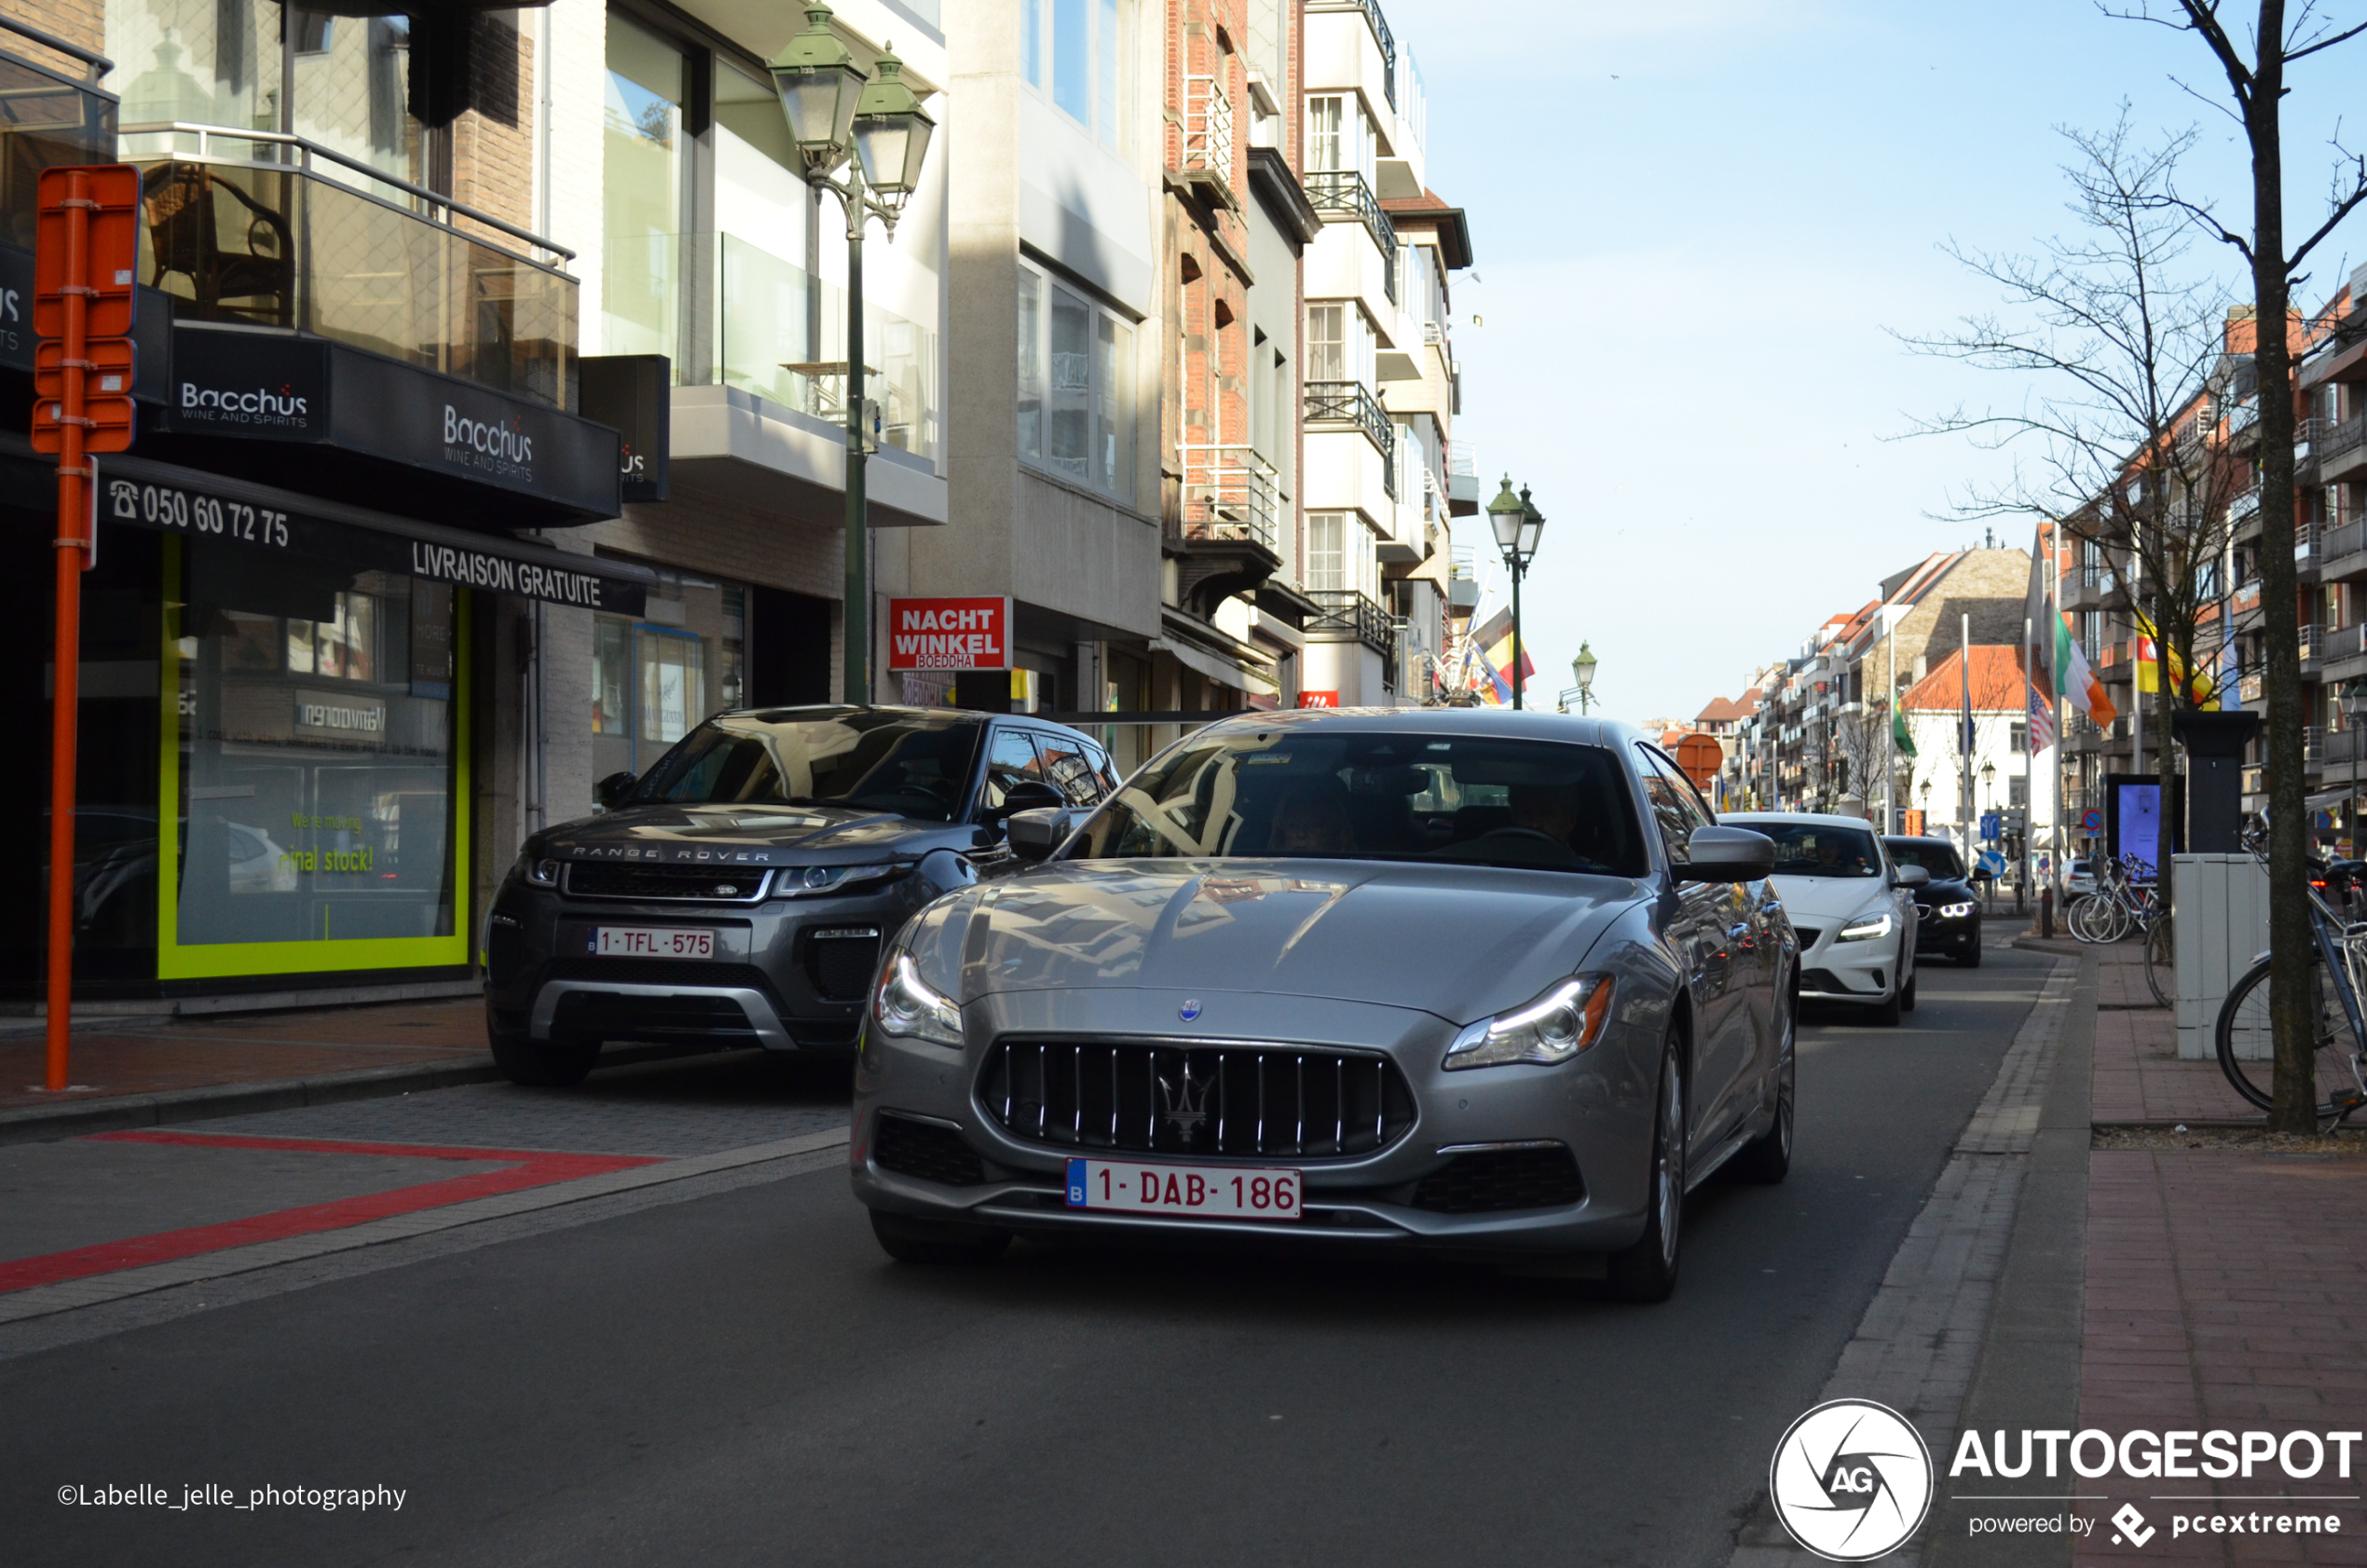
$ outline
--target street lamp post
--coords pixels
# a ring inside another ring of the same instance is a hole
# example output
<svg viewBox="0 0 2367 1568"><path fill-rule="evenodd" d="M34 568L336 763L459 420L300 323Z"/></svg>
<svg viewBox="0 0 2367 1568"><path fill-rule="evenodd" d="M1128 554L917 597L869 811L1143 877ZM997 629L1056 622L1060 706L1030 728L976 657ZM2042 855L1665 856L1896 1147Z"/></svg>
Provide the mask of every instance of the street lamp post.
<svg viewBox="0 0 2367 1568"><path fill-rule="evenodd" d="M1526 568L1535 554L1544 518L1530 501L1526 485L1515 496L1508 475L1502 480L1500 493L1487 504L1490 523L1502 557L1512 576L1512 631L1511 665L1512 704L1515 709L1523 708L1523 633L1520 593Z"/></svg>
<svg viewBox="0 0 2367 1568"><path fill-rule="evenodd" d="M1590 642L1582 641L1580 650L1572 662L1573 674L1577 683L1576 689L1580 702L1582 716L1591 711L1591 690L1598 660L1592 654Z"/></svg>
<svg viewBox="0 0 2367 1568"><path fill-rule="evenodd" d="M867 77L830 26L831 8L816 0L804 7L809 23L769 65L809 185L837 194L847 219L848 293L845 389L846 453L845 598L843 634L844 701L868 706L873 700L869 655L863 319L863 242L869 218L880 218L892 243L896 220L919 181L934 123L901 76L901 61L883 48L875 77ZM831 177L843 165L843 180Z"/></svg>
<svg viewBox="0 0 2367 1568"><path fill-rule="evenodd" d="M2357 730L2360 718L2367 714L2367 676L2360 676L2345 683L2339 693L2339 701L2346 727L2354 731L2350 743L2352 754L2351 786L2346 804L2354 858L2361 856L2359 829L2360 775L2360 762Z"/></svg>

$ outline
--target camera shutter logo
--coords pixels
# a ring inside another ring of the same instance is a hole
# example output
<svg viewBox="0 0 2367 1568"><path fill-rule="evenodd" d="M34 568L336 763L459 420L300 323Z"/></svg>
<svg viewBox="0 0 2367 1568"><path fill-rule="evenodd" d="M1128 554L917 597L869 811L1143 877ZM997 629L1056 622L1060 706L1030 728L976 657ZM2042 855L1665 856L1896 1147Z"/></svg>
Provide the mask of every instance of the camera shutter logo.
<svg viewBox="0 0 2367 1568"><path fill-rule="evenodd" d="M1770 1468L1770 1491L1779 1520L1800 1547L1826 1560L1845 1562L1868 1561L1893 1551L1915 1534L1927 1516L1935 1486L1930 1452L1916 1429L1894 1410L1871 1401L1844 1398L1817 1406L1795 1421L1779 1441Z"/></svg>

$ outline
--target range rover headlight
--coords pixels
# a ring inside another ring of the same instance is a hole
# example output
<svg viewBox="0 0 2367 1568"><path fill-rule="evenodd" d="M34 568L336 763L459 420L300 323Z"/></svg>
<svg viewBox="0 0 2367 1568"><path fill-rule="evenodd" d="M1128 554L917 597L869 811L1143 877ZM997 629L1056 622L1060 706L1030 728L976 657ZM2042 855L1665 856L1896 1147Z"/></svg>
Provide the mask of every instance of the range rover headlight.
<svg viewBox="0 0 2367 1568"><path fill-rule="evenodd" d="M1894 917L1890 911L1884 910L1877 914L1862 915L1843 927L1837 936L1838 941L1857 941L1876 939L1889 935L1895 928Z"/></svg>
<svg viewBox="0 0 2367 1568"><path fill-rule="evenodd" d="M561 874L561 862L552 857L522 854L515 870L522 880L536 886L554 887L558 884Z"/></svg>
<svg viewBox="0 0 2367 1568"><path fill-rule="evenodd" d="M1560 982L1529 1004L1470 1024L1457 1034L1442 1064L1446 1070L1518 1063L1555 1064L1568 1059L1599 1041L1607 1022L1613 983L1608 975L1580 975Z"/></svg>
<svg viewBox="0 0 2367 1568"><path fill-rule="evenodd" d="M883 1034L902 1038L916 1038L958 1049L965 1043L960 1006L924 981L911 954L899 945L890 951L881 972L873 1002L873 1020Z"/></svg>
<svg viewBox="0 0 2367 1568"><path fill-rule="evenodd" d="M772 889L775 897L818 896L850 889L857 885L888 881L908 874L913 867L911 861L881 864L836 866L786 867L776 872Z"/></svg>

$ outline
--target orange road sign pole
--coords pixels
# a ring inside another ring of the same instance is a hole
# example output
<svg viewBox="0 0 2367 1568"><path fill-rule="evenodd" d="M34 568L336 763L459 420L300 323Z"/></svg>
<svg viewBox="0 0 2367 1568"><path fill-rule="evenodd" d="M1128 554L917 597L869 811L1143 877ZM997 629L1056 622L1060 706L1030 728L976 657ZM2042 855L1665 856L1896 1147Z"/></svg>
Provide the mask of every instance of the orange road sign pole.
<svg viewBox="0 0 2367 1568"><path fill-rule="evenodd" d="M48 928L46 1089L56 1093L69 1086L76 765L78 730L79 587L89 548L84 534L89 510L84 487L90 478L85 445L85 383L89 264L89 181L78 170L70 176L67 205L61 446L59 461L52 761Z"/></svg>

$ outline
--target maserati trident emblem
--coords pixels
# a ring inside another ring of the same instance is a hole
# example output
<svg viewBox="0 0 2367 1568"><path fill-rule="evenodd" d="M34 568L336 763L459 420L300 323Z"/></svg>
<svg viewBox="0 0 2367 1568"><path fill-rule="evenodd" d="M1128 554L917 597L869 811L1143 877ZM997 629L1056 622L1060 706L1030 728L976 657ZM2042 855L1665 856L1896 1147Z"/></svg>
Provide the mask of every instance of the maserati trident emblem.
<svg viewBox="0 0 2367 1568"><path fill-rule="evenodd" d="M1214 1084L1212 1079L1194 1080L1190 1062L1187 1057L1183 1066L1180 1084L1171 1084L1162 1076L1157 1081L1166 1106L1164 1116L1170 1126L1188 1142L1193 1139L1206 1117L1206 1099Z"/></svg>
<svg viewBox="0 0 2367 1568"><path fill-rule="evenodd" d="M1186 999L1179 1009L1179 1016L1183 1021L1189 1022L1196 1020L1201 1014L1201 1004L1197 999Z"/></svg>

